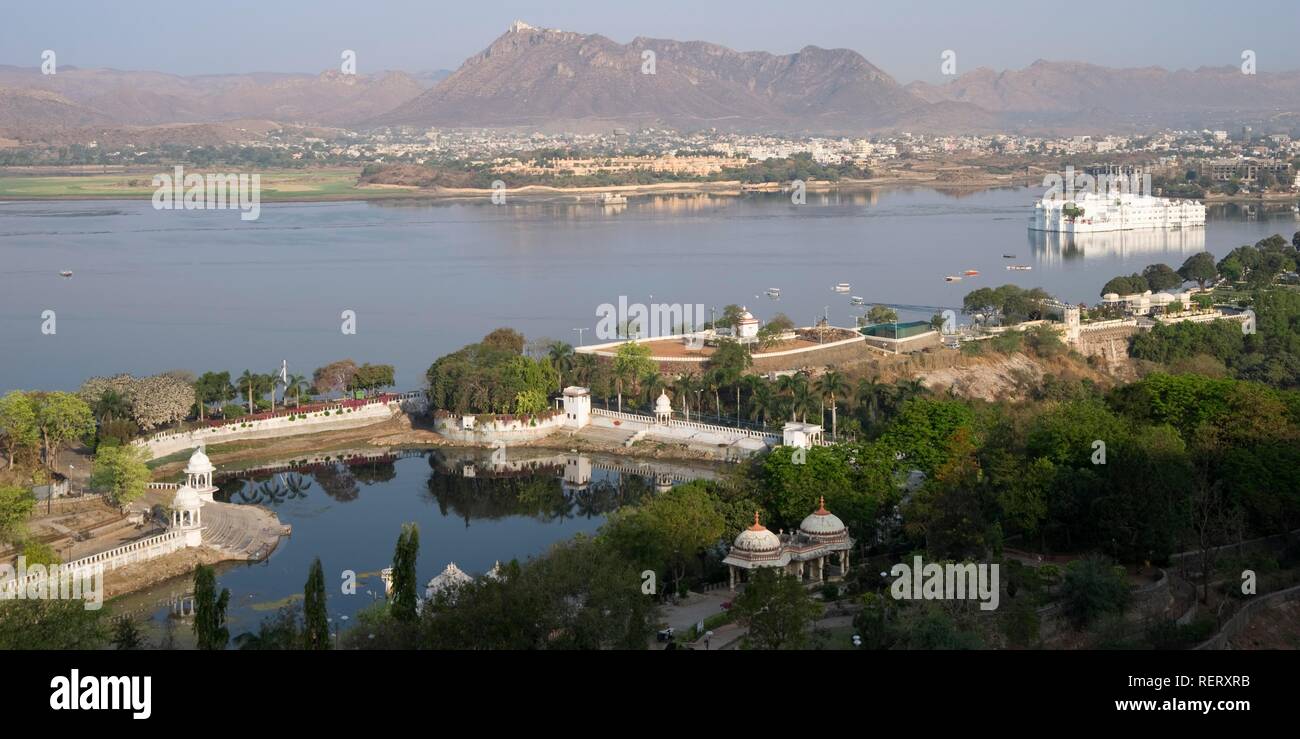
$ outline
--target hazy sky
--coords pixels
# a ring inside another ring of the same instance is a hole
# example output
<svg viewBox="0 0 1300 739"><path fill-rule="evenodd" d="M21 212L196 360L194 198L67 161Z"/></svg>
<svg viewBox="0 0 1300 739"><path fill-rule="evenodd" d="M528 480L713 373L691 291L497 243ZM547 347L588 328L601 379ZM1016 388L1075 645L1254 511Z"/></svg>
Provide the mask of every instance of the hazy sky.
<svg viewBox="0 0 1300 739"><path fill-rule="evenodd" d="M956 52L959 73L978 67L1019 68L1039 59L1084 61L1112 66L1163 66L1167 68L1238 65L1244 48L1256 51L1258 71L1300 68L1300 3L1295 0L1210 1L1085 0L1081 2L939 0L878 2L874 0L627 0L524 2L497 0L277 0L168 3L133 0L0 0L0 64L38 67L42 50L54 49L61 65L164 71L181 74L265 71L314 72L337 67L342 49L356 50L359 71L452 69L490 43L516 18L544 27L602 34L622 43L638 36L711 41L737 49L789 53L807 45L852 48L903 83L914 80L940 81L940 54L948 48Z"/></svg>

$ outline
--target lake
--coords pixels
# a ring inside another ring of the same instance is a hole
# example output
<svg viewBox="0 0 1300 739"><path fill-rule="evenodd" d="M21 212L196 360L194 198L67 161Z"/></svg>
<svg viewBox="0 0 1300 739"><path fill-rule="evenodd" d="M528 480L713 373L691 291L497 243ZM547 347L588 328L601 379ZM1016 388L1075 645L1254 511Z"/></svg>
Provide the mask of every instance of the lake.
<svg viewBox="0 0 1300 739"><path fill-rule="evenodd" d="M632 198L627 207L603 208L566 199L510 200L504 205L465 201L342 202L263 205L259 221L241 222L238 211L155 211L147 201L0 202L0 389L75 389L87 376L171 370L271 372L287 359L290 371L308 376L315 367L340 358L396 365L399 388L418 389L431 361L501 326L577 344L576 328L594 329L598 306L626 296L631 303L746 304L763 321L781 310L803 326L827 312L832 323L852 326L855 309L830 286L844 281L869 302L910 306L901 316L928 319L937 307L960 307L962 296L981 285L1041 286L1063 300L1096 302L1103 282L1161 260L1177 268L1189 254L1206 248L1217 256L1277 232L1289 237L1300 227L1289 204L1264 213L1259 206L1213 206L1204 232L1106 234L1072 244L1029 234L1027 211L1040 189L1014 188L955 193L918 188L808 195L806 205L795 206L783 195L664 195ZM356 312L356 334L341 332L345 309ZM978 278L945 284L943 276L978 269ZM55 334L42 334L42 312L54 310ZM759 297L769 286L782 288L780 300ZM1032 272L1007 272L1011 262L1032 265Z"/></svg>
<svg viewBox="0 0 1300 739"><path fill-rule="evenodd" d="M270 464L217 478L217 501L266 506L294 528L268 559L256 564L218 564L218 586L231 589L229 617L231 636L254 629L283 605L298 605L313 558L321 556L330 616L343 625L384 593L378 571L390 565L401 524L414 521L420 528L420 546L417 570L419 589L451 562L475 577L515 557L521 561L579 533L594 533L610 512L688 479L716 477L711 468L596 455L580 455L534 450L511 452L504 463L492 461L485 450L437 449L337 460L310 465ZM192 643L191 621L173 617L181 601L192 594L192 576L184 576L114 600L113 610L150 618L155 639L168 620L175 624L178 643ZM356 574L356 595L342 594L344 570Z"/></svg>

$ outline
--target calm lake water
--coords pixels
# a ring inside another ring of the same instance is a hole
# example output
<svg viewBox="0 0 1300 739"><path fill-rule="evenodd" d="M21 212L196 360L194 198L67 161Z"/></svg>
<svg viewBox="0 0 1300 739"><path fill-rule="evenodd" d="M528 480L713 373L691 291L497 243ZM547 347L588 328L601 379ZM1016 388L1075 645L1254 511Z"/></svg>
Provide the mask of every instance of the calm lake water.
<svg viewBox="0 0 1300 739"><path fill-rule="evenodd" d="M342 625L384 593L379 571L390 564L402 523L417 522L421 533L417 575L422 586L451 562L473 576L489 571L496 561L523 560L577 534L595 532L610 512L686 479L714 476L710 469L644 464L638 461L597 455L566 455L537 450L509 454L505 467L493 465L482 450L439 449L373 459L295 467L271 465L218 480L218 501L267 506L294 529L265 562L219 565L219 586L231 589L230 628L232 635L251 630L283 605L298 604L312 559L320 555L325 574L329 612ZM171 620L179 643L192 642L191 621L175 618L179 602L192 593L192 577L182 577L115 600L114 611L151 617L155 633ZM341 595L342 573L347 569L357 574L356 595Z"/></svg>
<svg viewBox="0 0 1300 739"><path fill-rule="evenodd" d="M1204 232L1103 235L1069 245L1028 234L1027 210L1040 189L1016 188L952 194L926 189L903 189L809 196L802 207L777 194L740 197L700 195L633 198L625 208L611 209L564 200L513 200L501 207L482 202L356 202L265 205L257 222L242 222L237 211L154 211L149 202L0 202L0 388L72 389L90 375L149 374L171 369L269 372L287 358L291 371L304 374L334 359L393 363L401 389L416 389L431 361L501 326L577 344L576 327L595 327L597 307L626 295L630 302L749 306L761 320L780 310L804 325L827 310L832 323L851 325L854 309L829 286L844 281L868 301L916 307L903 317L928 318L939 307L958 307L964 294L982 285L1042 286L1064 300L1095 302L1106 279L1163 260L1176 268L1188 254L1207 248L1216 256L1279 231L1288 237L1300 227L1288 204L1269 212L1237 206L1213 206ZM342 311L356 311L356 335L341 333ZM943 276L977 268L983 276L949 284ZM56 334L41 334L44 310L55 310ZM783 289L779 302L760 296L769 286ZM1007 272L1007 263L1032 264L1032 272Z"/></svg>

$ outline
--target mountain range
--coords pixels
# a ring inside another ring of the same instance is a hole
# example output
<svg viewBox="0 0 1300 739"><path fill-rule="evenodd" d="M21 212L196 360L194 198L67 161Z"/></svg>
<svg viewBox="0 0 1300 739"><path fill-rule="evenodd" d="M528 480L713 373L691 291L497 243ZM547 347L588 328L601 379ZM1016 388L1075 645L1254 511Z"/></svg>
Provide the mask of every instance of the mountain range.
<svg viewBox="0 0 1300 739"><path fill-rule="evenodd" d="M645 126L746 131L849 134L892 129L922 132L975 133L1015 130L1087 131L1206 125L1247 120L1270 121L1286 128L1300 124L1300 71L1246 75L1234 67L1168 71L1158 67L1118 69L1082 63L1039 61L1022 70L977 69L939 85L918 82L902 85L855 51L808 46L792 54L740 52L706 42L637 38L623 45L600 35L545 29L519 22L453 72L410 74L392 71L369 75L275 73L189 76L162 73L64 67L55 75L41 75L38 69L0 66L0 129L11 138L32 138L50 130L216 123L244 119L310 126L364 128L385 125L457 127L513 127L576 131Z"/></svg>

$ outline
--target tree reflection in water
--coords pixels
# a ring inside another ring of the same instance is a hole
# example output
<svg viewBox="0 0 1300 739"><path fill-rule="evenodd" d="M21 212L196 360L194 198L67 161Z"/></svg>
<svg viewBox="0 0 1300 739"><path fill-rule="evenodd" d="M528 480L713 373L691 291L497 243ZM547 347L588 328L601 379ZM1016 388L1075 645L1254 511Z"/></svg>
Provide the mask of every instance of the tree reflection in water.
<svg viewBox="0 0 1300 739"><path fill-rule="evenodd" d="M496 520L516 516L527 516L543 522L556 522L580 517L588 519L605 516L624 505L637 502L653 494L654 488L652 479L632 474L612 474L609 479L594 479L585 486L565 486L561 476L562 470L552 467L496 475L481 471L470 477L459 474L459 463L450 463L435 453L428 458L431 470L424 497L438 506L441 515L461 518L468 528L472 519Z"/></svg>
<svg viewBox="0 0 1300 739"><path fill-rule="evenodd" d="M239 486L231 491L229 498L231 502L276 507L287 501L305 498L313 483L298 473L280 473L267 476L255 477L250 480L230 480L227 484Z"/></svg>

